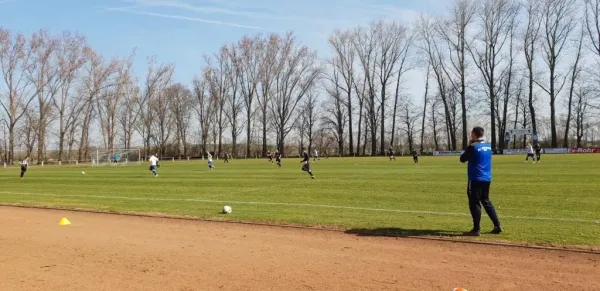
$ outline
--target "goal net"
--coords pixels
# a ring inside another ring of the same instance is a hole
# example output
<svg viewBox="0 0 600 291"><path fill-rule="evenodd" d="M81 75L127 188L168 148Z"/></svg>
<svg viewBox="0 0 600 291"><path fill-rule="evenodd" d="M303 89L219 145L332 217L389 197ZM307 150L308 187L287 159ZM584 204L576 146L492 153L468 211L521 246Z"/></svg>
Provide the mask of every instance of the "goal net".
<svg viewBox="0 0 600 291"><path fill-rule="evenodd" d="M140 149L116 149L112 150L96 150L96 152L90 154L92 162L92 167L111 166L118 166L137 165L141 164L141 153Z"/></svg>

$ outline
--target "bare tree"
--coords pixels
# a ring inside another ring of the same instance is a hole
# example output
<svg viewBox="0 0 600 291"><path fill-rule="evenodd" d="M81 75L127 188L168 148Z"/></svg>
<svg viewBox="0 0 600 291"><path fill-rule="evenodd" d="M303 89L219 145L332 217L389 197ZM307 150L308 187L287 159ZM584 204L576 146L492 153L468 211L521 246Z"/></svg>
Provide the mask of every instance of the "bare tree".
<svg viewBox="0 0 600 291"><path fill-rule="evenodd" d="M338 150L340 154L343 154L344 144L344 130L348 119L347 115L348 115L345 96L343 95L344 87L341 82L340 75L342 75L337 66L330 68L330 73L325 74L325 89L328 98L324 101L325 103L324 108L328 114L322 117L322 123L324 127L331 132L332 132L336 139L338 144Z"/></svg>
<svg viewBox="0 0 600 291"><path fill-rule="evenodd" d="M588 37L589 37L591 44L590 48L594 54L598 57L600 57L600 0L584 0L585 8L584 6L585 25L585 29Z"/></svg>
<svg viewBox="0 0 600 291"><path fill-rule="evenodd" d="M410 58L416 36L415 31L412 31L407 27L400 25L395 33L397 33L399 38L398 43L396 48L398 56L397 59L396 86L394 97L394 101L392 117L392 128L390 141L390 145L394 144L396 128L396 117L400 99L400 90L405 74L414 67L414 62ZM383 132L383 122L384 116L382 111L382 134ZM380 149L384 154L383 142ZM381 138L383 139L383 134Z"/></svg>
<svg viewBox="0 0 600 291"><path fill-rule="evenodd" d="M177 83L166 89L165 94L167 99L169 99L170 111L173 117L175 129L175 136L177 144L177 151L179 158L188 156L189 149L188 146L188 138L190 127L192 109L195 103L190 90L180 83Z"/></svg>
<svg viewBox="0 0 600 291"><path fill-rule="evenodd" d="M496 104L494 107L495 114L497 117L498 136L500 140L500 148L505 150L508 146L504 137L507 130L509 114L509 105L511 100L517 100L522 93L522 77L517 82L517 87L514 87L514 80L516 76L516 55L515 38L517 26L517 21L513 17L507 31L508 45L508 51L507 62L501 74L500 89L503 93L496 100ZM515 9L519 9L516 6Z"/></svg>
<svg viewBox="0 0 600 291"><path fill-rule="evenodd" d="M282 68L284 64L279 54L289 50L294 41L294 35L290 32L283 38L277 34L272 34L265 40L259 40L265 42L262 46L261 66L260 75L260 89L259 91L260 95L257 101L259 106L260 114L262 145L262 155L266 157L267 151L267 139L269 120L269 103L273 94L273 84L275 77Z"/></svg>
<svg viewBox="0 0 600 291"><path fill-rule="evenodd" d="M362 100L365 111L365 123L370 133L371 151L371 155L375 154L377 147L377 129L379 116L378 113L382 102L377 102L378 83L376 79L377 78L378 52L377 26L372 25L366 28L360 26L355 30L354 47L356 50L358 59L364 80L366 89L366 94L362 95Z"/></svg>
<svg viewBox="0 0 600 291"><path fill-rule="evenodd" d="M33 95L37 96L37 107L38 111L37 118L37 143L38 147L37 152L38 163L45 161L46 134L47 129L51 120L49 115L51 114L51 101L55 96L59 89L60 81L60 67L56 61L56 51L60 44L60 39L50 36L46 30L41 30L32 34L30 38L30 50L32 54L32 59L27 68L28 77L35 88Z"/></svg>
<svg viewBox="0 0 600 291"><path fill-rule="evenodd" d="M115 82L113 82L114 75L118 72L118 61L115 59L107 60L89 48L86 52L86 57L89 61L86 67L86 75L84 76L83 91L84 97L82 109L83 119L81 125L81 129L80 142L78 154L78 160L83 160L88 156L89 150L89 137L90 127L96 113L95 106L97 99L101 98L101 94L107 90L115 86Z"/></svg>
<svg viewBox="0 0 600 291"><path fill-rule="evenodd" d="M498 103L501 87L501 72L503 59L501 54L507 42L512 45L512 41L511 34L519 8L518 4L512 0L485 0L480 15L480 20L481 30L476 38L475 45L468 50L472 56L477 67L481 72L485 85L485 89L487 94L491 126L491 145L493 149L497 149L497 127L496 120L498 112L496 104ZM512 58L508 65L511 70L513 65ZM506 72L510 78L512 72ZM502 139L500 140L501 146L503 145ZM512 53L512 46L509 48Z"/></svg>
<svg viewBox="0 0 600 291"><path fill-rule="evenodd" d="M210 80L211 76L209 75L211 74L210 69L206 69L203 77L195 79L193 85L193 90L197 103L195 107L199 119L200 131L200 135L203 155L208 150L207 146L210 132L210 128L212 124L212 119L211 121L213 107L210 98L209 85L207 80Z"/></svg>
<svg viewBox="0 0 600 291"><path fill-rule="evenodd" d="M451 64L448 69L445 65L441 67L448 78L449 83L460 96L462 131L462 147L468 146L467 113L467 98L466 87L468 49L469 43L467 36L469 25L474 21L474 17L477 12L477 2L472 0L455 0L450 9L451 15L449 20L438 23L437 30L448 46L450 51L449 56Z"/></svg>
<svg viewBox="0 0 600 291"><path fill-rule="evenodd" d="M589 125L589 120L590 111L594 106L593 102L594 102L596 92L589 87L591 86L578 86L575 92L575 99L573 103L573 107L575 127L575 131L577 147L582 147L582 140L586 129Z"/></svg>
<svg viewBox="0 0 600 291"><path fill-rule="evenodd" d="M237 140L243 130L242 122L240 119L242 112L244 99L240 91L240 80L243 74L235 48L229 49L226 45L221 48L226 51L228 56L228 61L225 68L226 69L225 74L227 74L229 87L228 88L225 113L231 130L232 144L232 153L235 157L238 154L237 149Z"/></svg>
<svg viewBox="0 0 600 291"><path fill-rule="evenodd" d="M122 140L122 146L127 149L132 148L132 145L134 132L138 126L138 120L140 116L141 93L138 85L136 85L138 82L136 76L130 75L130 80L124 84L122 84L122 100L118 116L118 121L121 128Z"/></svg>
<svg viewBox="0 0 600 291"><path fill-rule="evenodd" d="M58 160L63 162L64 149L66 141L67 133L74 128L80 116L82 99L75 95L72 90L77 81L82 68L87 61L85 52L89 49L83 36L67 32L63 33L61 42L57 50L57 59L60 70L60 78L59 91L52 100L52 104L58 116Z"/></svg>
<svg viewBox="0 0 600 291"><path fill-rule="evenodd" d="M119 114L119 110L127 93L128 87L131 82L131 77L132 57L128 60L121 61L116 65L114 79L107 81L113 83L113 85L102 90L101 91L99 97L95 101L104 142L105 149L114 150L117 137L117 129Z"/></svg>
<svg viewBox="0 0 600 291"><path fill-rule="evenodd" d="M585 28L581 26L581 30L579 36L575 45L576 48L575 59L570 70L570 82L568 99L567 106L567 114L563 142L563 147L567 148L569 145L569 132L571 124L572 114L572 107L575 89L576 84L581 75L582 67L580 63L582 59L582 51L584 40L585 32Z"/></svg>
<svg viewBox="0 0 600 291"><path fill-rule="evenodd" d="M525 9L527 16L527 25L524 33L523 42L524 52L528 74L528 104L529 114L531 118L531 123L533 134L537 136L537 123L534 98L535 97L534 90L534 85L536 77L534 68L535 62L535 57L540 34L540 30L542 25L541 9L540 9L538 0L526 0L525 4Z"/></svg>
<svg viewBox="0 0 600 291"><path fill-rule="evenodd" d="M306 46L297 44L294 41L294 45L291 45L288 50L284 50L280 56L281 60L284 64L276 76L274 81L275 89L275 93L270 107L277 136L277 147L281 149L281 153L284 154L285 144L285 139L293 127L292 125L293 117L297 114L296 109L299 104L314 85L322 70L317 63L317 55Z"/></svg>
<svg viewBox="0 0 600 291"><path fill-rule="evenodd" d="M537 85L549 95L550 112L551 147L558 147L558 142L556 119L556 100L567 80L567 74L559 74L561 57L567 41L572 32L575 27L575 19L577 11L576 6L576 0L544 0L541 13L544 29L542 45L543 50L544 60L548 68L548 84L546 85L536 81Z"/></svg>
<svg viewBox="0 0 600 291"><path fill-rule="evenodd" d="M218 54L216 54L213 58L205 56L205 60L208 66L213 66L212 73L213 71L211 83L215 83L211 86L216 86L214 101L217 107L215 110L215 122L218 138L218 147L216 152L216 156L221 155L222 145L223 133L227 125L227 120L225 116L225 107L227 99L227 92L229 89L229 77L227 74L227 64L229 57L226 47L224 45ZM214 57L216 64L211 64Z"/></svg>
<svg viewBox="0 0 600 291"><path fill-rule="evenodd" d="M334 56L329 64L342 75L343 83L339 81L337 85L345 94L345 98L342 104L346 107L347 117L347 121L339 121L335 124L348 124L348 154L352 156L355 152L354 148L353 114L353 99L355 94L352 89L355 88L355 67L356 51L354 48L354 42L355 34L351 31L342 31L336 30L329 38L329 44L334 52ZM343 135L340 137L338 131L338 146L343 146ZM340 107L339 109L336 104L336 113L343 113ZM341 155L344 151L344 147L338 149ZM360 141L360 129L357 137ZM340 102L342 101L336 99L335 102ZM358 141L356 148L358 153L358 145ZM344 114L339 114L336 117ZM359 122L359 129L361 122Z"/></svg>
<svg viewBox="0 0 600 291"><path fill-rule="evenodd" d="M385 132L387 89L394 76L397 75L396 84L396 91L393 110L392 141L394 136L395 126L395 115L399 97L399 90L403 75L410 67L407 62L413 38L412 33L409 28L400 23L380 21L372 24L372 29L376 34L377 47L378 51L377 74L379 80L380 88L379 100L381 104L380 107L380 154L384 155L386 150L385 139Z"/></svg>
<svg viewBox="0 0 600 291"><path fill-rule="evenodd" d="M449 149L456 150L457 148L456 130L457 130L455 114L456 110L455 94L452 88L449 84L450 82L446 73L444 56L438 44L438 39L435 33L435 29L440 26L430 18L422 16L419 21L418 29L418 33L420 40L420 48L431 66L432 73L434 74L438 91L437 95L443 106L448 143L447 144Z"/></svg>
<svg viewBox="0 0 600 291"><path fill-rule="evenodd" d="M150 150L152 137L152 123L153 119L152 104L154 99L158 98L158 95L170 84L174 70L173 65L163 64L157 65L156 58L151 56L148 60L148 69L146 75L144 89L139 100L139 104L137 105L139 117L137 118L138 124L137 128L142 138L144 147L144 155L147 156Z"/></svg>
<svg viewBox="0 0 600 291"><path fill-rule="evenodd" d="M420 147L420 153L423 153L424 149L424 142L425 132L426 122L427 110L427 106L430 101L429 100L429 87L430 79L431 67L431 63L427 62L426 78L424 95L423 102L423 107L421 124Z"/></svg>
<svg viewBox="0 0 600 291"><path fill-rule="evenodd" d="M8 119L7 123L9 139L8 146L8 159L11 164L14 160L15 132L17 124L27 111L27 109L37 96L31 93L30 80L27 76L26 70L33 56L28 47L26 37L20 34L13 35L11 31L0 27L0 67L4 84L8 92L2 96L0 103L6 114Z"/></svg>
<svg viewBox="0 0 600 291"><path fill-rule="evenodd" d="M150 99L150 106L152 113L152 126L151 135L160 156L164 156L170 141L174 127L175 119L170 108L172 108L171 104L174 100L172 95L169 93L173 93L168 90L171 84L167 84L168 87L165 88L156 94L156 98Z"/></svg>
<svg viewBox="0 0 600 291"><path fill-rule="evenodd" d="M405 132L408 146L409 148L409 152L412 152L414 149L414 137L418 130L417 127L417 123L419 119L419 113L414 106L411 100L405 100L401 108L401 118L403 126L402 129Z"/></svg>
<svg viewBox="0 0 600 291"><path fill-rule="evenodd" d="M246 136L247 140L246 149L246 156L251 156L251 140L252 122L255 109L254 106L254 101L257 93L257 89L260 79L262 44L259 37L254 38L244 37L236 44L235 49L239 51L237 53L238 59L236 62L240 67L241 77L239 78L241 91L244 98L244 102L246 113Z"/></svg>

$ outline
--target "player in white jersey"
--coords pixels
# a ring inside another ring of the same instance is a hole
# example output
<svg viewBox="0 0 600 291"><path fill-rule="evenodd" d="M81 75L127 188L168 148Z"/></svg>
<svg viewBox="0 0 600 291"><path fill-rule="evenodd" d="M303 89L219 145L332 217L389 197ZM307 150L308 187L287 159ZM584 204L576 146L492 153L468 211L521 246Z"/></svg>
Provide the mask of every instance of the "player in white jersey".
<svg viewBox="0 0 600 291"><path fill-rule="evenodd" d="M527 151L527 155L526 158L525 163L528 163L529 158L531 157L532 160L535 164L535 153L532 145L530 144L532 143L528 143L526 147Z"/></svg>
<svg viewBox="0 0 600 291"><path fill-rule="evenodd" d="M313 161L315 161L319 159L318 152L316 148L314 151Z"/></svg>
<svg viewBox="0 0 600 291"><path fill-rule="evenodd" d="M208 164L209 169L214 170L214 168L215 168L213 164L212 155L207 150L207 154Z"/></svg>
<svg viewBox="0 0 600 291"><path fill-rule="evenodd" d="M21 172L20 177L22 180L27 170L28 166L28 161L29 157L26 157L21 163Z"/></svg>
<svg viewBox="0 0 600 291"><path fill-rule="evenodd" d="M149 170L153 173L155 177L158 177L158 174L156 170L157 164L159 161L159 159L155 156L157 155L152 155L149 159L149 160L151 164Z"/></svg>

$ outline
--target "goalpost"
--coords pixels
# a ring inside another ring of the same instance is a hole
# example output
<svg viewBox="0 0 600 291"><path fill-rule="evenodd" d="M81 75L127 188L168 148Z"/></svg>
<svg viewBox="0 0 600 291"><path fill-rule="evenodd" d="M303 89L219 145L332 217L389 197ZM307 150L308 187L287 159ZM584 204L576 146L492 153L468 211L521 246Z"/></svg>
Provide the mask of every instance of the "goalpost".
<svg viewBox="0 0 600 291"><path fill-rule="evenodd" d="M104 149L102 150L96 150L96 152L90 154L92 162L92 167L111 166L121 166L136 165L140 165L142 161L141 153L141 149L115 149L111 150Z"/></svg>

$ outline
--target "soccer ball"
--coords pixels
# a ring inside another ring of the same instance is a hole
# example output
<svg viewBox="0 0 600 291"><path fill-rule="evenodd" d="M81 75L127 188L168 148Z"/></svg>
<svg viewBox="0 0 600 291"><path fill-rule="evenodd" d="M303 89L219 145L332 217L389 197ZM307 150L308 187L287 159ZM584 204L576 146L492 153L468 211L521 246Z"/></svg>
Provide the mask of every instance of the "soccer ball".
<svg viewBox="0 0 600 291"><path fill-rule="evenodd" d="M231 213L232 212L232 208L229 206L227 205L223 207L222 213L227 214Z"/></svg>
<svg viewBox="0 0 600 291"><path fill-rule="evenodd" d="M85 175L85 172L83 171L80 173L83 175Z"/></svg>

